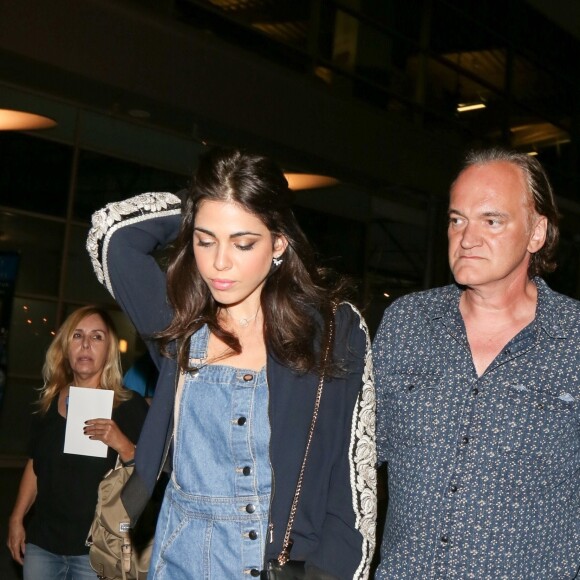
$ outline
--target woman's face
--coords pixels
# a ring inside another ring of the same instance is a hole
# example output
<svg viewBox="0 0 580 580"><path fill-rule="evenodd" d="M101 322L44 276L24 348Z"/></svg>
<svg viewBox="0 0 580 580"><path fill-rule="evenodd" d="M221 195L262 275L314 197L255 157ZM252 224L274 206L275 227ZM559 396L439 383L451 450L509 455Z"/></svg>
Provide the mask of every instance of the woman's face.
<svg viewBox="0 0 580 580"><path fill-rule="evenodd" d="M73 331L68 348L68 358L74 377L74 386L90 386L97 387L100 382L101 375L105 366L111 338L108 330L102 318L97 314L92 314L82 319Z"/></svg>
<svg viewBox="0 0 580 580"><path fill-rule="evenodd" d="M196 263L202 277L216 301L224 306L233 306L248 301L258 307L261 290L270 271L273 258L281 255L287 247L287 240L282 236L274 236L259 218L232 202L203 201L198 210L194 224L193 246Z"/></svg>

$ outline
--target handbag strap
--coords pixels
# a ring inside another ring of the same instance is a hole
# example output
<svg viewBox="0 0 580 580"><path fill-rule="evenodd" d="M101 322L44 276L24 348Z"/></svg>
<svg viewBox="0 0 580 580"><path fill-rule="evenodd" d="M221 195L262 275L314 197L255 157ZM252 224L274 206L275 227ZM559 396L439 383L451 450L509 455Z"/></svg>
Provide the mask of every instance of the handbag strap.
<svg viewBox="0 0 580 580"><path fill-rule="evenodd" d="M310 426L304 455L290 511L288 522L285 533L281 551L277 558L279 564L282 566L288 562L292 545L291 534L301 491L306 464L318 416L325 377L325 372L330 351L332 345L334 330L334 320L337 306L334 304L332 310L332 315L329 321L326 343L321 367L320 376L315 401L313 414Z"/></svg>

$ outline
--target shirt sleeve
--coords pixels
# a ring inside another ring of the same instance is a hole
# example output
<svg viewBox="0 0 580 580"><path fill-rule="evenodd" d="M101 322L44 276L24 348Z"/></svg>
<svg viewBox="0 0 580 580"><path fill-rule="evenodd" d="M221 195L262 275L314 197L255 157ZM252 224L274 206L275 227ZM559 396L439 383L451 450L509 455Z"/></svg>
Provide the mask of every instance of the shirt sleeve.
<svg viewBox="0 0 580 580"><path fill-rule="evenodd" d="M345 349L347 365L347 398L341 431L343 435L342 448L333 469L327 505L327 513L321 534L320 546L310 560L312 564L340 578L368 579L375 546L376 514L377 510L376 491L375 397L369 334L367 327L359 313L348 304L337 313L337 333L335 343Z"/></svg>

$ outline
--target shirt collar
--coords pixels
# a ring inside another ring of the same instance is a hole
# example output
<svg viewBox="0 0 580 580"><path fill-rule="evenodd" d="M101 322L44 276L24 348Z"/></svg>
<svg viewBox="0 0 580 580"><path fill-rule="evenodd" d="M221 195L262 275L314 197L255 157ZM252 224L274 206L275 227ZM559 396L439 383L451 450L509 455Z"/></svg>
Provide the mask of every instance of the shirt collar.
<svg viewBox="0 0 580 580"><path fill-rule="evenodd" d="M567 334L565 329L561 323L561 306L558 299L558 294L551 290L543 279L536 276L533 280L537 288L538 294L535 322L543 329L546 334L553 338L565 338ZM459 310L459 301L463 290L456 284L452 284L441 289L426 300L425 307L428 315L431 320L442 318L455 321Z"/></svg>

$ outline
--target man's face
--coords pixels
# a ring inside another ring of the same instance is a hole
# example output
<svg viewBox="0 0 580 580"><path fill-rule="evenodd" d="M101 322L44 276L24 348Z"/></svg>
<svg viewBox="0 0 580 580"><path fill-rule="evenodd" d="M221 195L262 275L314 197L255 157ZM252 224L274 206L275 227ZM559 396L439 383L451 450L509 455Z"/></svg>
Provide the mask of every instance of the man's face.
<svg viewBox="0 0 580 580"><path fill-rule="evenodd" d="M535 213L528 198L524 177L520 168L508 162L499 161L470 167L461 173L452 187L450 197L448 234L450 267L458 284L473 287L489 287L497 284L510 283L526 275L531 254L539 250L545 242L546 218Z"/></svg>

